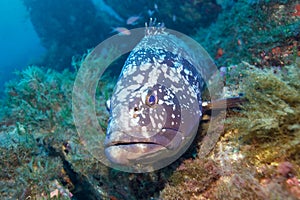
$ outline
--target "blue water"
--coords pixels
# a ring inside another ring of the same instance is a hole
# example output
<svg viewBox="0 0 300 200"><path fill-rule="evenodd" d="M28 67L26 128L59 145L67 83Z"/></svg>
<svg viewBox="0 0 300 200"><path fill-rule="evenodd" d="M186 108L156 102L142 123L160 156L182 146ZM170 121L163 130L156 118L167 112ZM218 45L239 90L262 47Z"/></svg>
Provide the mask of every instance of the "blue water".
<svg viewBox="0 0 300 200"><path fill-rule="evenodd" d="M1 0L0 3L0 60L0 94L3 90L3 86L4 82L12 78L13 78L13 73L15 70L19 70L25 67L29 64L33 63L39 60L45 51L41 44L39 39L31 23L30 19L26 10L21 0Z"/></svg>
<svg viewBox="0 0 300 200"><path fill-rule="evenodd" d="M184 22L185 26L179 25L183 22L177 21L179 13L174 12L175 10L174 5L169 3L166 10L164 3L149 1L140 1L136 4L132 4L132 9L127 9L126 1L121 1L113 0L109 1L101 0L1 0L0 3L0 77L0 97L3 91L5 82L13 78L13 72L24 68L28 65L35 64L49 68L60 70L67 68L71 68L72 56L82 56L87 50L92 48L115 33L116 28L125 28L130 29L144 26L145 22L149 21L150 16L165 22L168 28L177 30L187 34L187 31L195 32L195 27L209 23L217 16L218 6L205 6L197 8L197 12L210 12L203 17L197 23L193 20ZM126 24L126 20L133 16L139 16L139 19L131 24ZM200 15L191 14L197 20ZM185 15L181 14L181 18Z"/></svg>

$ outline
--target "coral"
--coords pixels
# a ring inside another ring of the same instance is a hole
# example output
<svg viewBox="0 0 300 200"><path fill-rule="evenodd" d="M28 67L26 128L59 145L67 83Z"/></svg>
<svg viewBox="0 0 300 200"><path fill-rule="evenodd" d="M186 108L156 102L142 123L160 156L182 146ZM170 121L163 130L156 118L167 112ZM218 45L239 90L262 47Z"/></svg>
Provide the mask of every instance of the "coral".
<svg viewBox="0 0 300 200"><path fill-rule="evenodd" d="M279 163L277 171L281 176L285 177L289 177L290 175L291 174L296 172L293 172L293 165L289 162L281 162L283 163Z"/></svg>
<svg viewBox="0 0 300 200"><path fill-rule="evenodd" d="M238 184L234 184L233 176L225 182L224 175L216 185L216 199L221 199L225 196L229 199L250 197L249 199L255 198L260 199L298 199L300 186L298 182L299 174L300 159L299 155L300 129L299 123L300 119L300 95L298 91L300 90L299 77L300 79L299 69L296 64L279 68L259 69L246 63L242 63L234 69L243 74L243 79L235 79L232 77L240 75L233 73L230 79L232 84L238 83L245 95L244 97L248 101L241 106L241 110L237 110L230 112L230 116L226 121L226 136L227 140L226 144L237 148L238 152L243 155L241 162L252 168L249 172L238 167L228 168L228 162L225 160L232 160L231 152L225 153L226 157L220 161L227 163L227 174L239 174L240 179L244 182L245 188L239 188ZM220 157L222 151L217 151L217 161ZM256 188L249 188L250 185L256 185ZM248 174L253 174L250 180Z"/></svg>

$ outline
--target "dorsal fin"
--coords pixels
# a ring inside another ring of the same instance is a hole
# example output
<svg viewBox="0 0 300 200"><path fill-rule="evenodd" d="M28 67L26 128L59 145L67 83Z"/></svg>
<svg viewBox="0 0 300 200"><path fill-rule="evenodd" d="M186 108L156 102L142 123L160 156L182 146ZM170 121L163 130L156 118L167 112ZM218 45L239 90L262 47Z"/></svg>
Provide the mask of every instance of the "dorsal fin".
<svg viewBox="0 0 300 200"><path fill-rule="evenodd" d="M166 34L165 29L164 23L157 22L156 18L150 18L149 23L146 22L145 25L146 30L145 31L145 35L147 36L159 34L164 34L165 32Z"/></svg>

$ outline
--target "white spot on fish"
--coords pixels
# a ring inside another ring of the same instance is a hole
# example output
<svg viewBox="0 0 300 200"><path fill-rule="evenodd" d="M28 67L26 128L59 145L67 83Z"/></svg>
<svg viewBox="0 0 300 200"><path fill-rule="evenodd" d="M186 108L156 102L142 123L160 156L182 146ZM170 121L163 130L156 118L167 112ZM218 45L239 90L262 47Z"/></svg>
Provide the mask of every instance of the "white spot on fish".
<svg viewBox="0 0 300 200"><path fill-rule="evenodd" d="M139 75L133 77L133 80L137 82L138 84L142 84L144 79L144 78L141 74L137 74Z"/></svg>
<svg viewBox="0 0 300 200"><path fill-rule="evenodd" d="M151 124L153 128L156 128L156 122L153 118L153 117L150 116L150 118Z"/></svg>
<svg viewBox="0 0 300 200"><path fill-rule="evenodd" d="M142 126L141 130L143 131L141 132L147 132L147 127L146 126Z"/></svg>
<svg viewBox="0 0 300 200"><path fill-rule="evenodd" d="M163 115L159 115L160 120L163 121Z"/></svg>
<svg viewBox="0 0 300 200"><path fill-rule="evenodd" d="M142 71L145 71L150 69L152 66L152 64L150 63L146 63L142 65L138 68Z"/></svg>
<svg viewBox="0 0 300 200"><path fill-rule="evenodd" d="M188 75L192 74L191 73L188 69L184 68L184 73Z"/></svg>
<svg viewBox="0 0 300 200"><path fill-rule="evenodd" d="M161 129L163 127L161 123L158 123L158 128Z"/></svg>

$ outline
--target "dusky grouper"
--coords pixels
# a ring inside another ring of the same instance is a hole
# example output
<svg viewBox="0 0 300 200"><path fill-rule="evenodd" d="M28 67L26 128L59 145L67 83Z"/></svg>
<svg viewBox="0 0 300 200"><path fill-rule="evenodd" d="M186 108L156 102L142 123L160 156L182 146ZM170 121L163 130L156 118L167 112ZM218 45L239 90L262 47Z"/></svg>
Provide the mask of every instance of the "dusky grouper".
<svg viewBox="0 0 300 200"><path fill-rule="evenodd" d="M145 36L131 52L124 65L116 85L109 103L110 117L105 142L105 153L107 158L113 163L124 166L139 165L152 165L166 165L175 160L185 152L195 137L202 114L202 106L201 94L204 88L205 82L203 76L198 70L207 69L209 65L213 65L213 62L207 53L197 55L178 37L165 31L163 27L147 27Z"/></svg>

